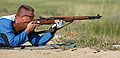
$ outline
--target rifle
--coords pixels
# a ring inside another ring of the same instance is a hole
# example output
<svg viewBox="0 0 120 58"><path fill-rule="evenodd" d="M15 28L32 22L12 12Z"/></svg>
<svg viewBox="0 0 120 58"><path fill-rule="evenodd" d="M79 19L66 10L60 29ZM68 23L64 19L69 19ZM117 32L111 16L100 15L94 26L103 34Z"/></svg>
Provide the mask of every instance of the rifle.
<svg viewBox="0 0 120 58"><path fill-rule="evenodd" d="M78 16L70 17L72 16L68 17L53 17L47 18L39 17L39 19L36 19L35 25L36 24L41 24L39 25L50 24L55 24L54 20L62 20L66 22L73 22L75 20L84 20L91 19L89 20L94 19L99 19L103 16L100 16L98 13L97 16ZM13 29L15 33L18 32L22 31L26 29L28 23L13 23Z"/></svg>

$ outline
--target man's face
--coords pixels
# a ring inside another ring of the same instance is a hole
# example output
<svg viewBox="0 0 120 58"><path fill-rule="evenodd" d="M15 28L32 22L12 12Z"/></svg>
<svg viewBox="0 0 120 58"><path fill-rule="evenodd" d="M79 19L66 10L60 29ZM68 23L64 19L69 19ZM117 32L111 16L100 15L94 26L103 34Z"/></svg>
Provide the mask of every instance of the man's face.
<svg viewBox="0 0 120 58"><path fill-rule="evenodd" d="M22 17L24 24L25 22L29 22L33 20L34 20L34 12L30 11L26 14L22 16L24 17Z"/></svg>

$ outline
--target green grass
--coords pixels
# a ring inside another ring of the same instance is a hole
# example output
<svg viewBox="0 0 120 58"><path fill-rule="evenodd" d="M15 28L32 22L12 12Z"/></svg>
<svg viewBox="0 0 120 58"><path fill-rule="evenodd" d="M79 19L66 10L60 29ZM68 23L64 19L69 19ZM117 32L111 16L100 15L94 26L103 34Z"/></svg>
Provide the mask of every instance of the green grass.
<svg viewBox="0 0 120 58"><path fill-rule="evenodd" d="M89 21L91 20L81 21L75 21L70 25L64 28L57 32L57 34L59 33L64 34L68 37L66 37L62 39L67 39L69 36L71 40L66 40L63 42L77 42L78 44L78 46L85 47L97 46L99 48L103 49L107 49L107 47L109 47L114 44L120 44L120 22L119 18L120 20L119 14L120 16L120 9L119 4L120 6L120 0L8 0L0 0L0 5L1 3L0 10L0 16L6 15L15 14L20 5L25 4L32 6L35 10L36 18L38 18L40 16L46 17L57 16L93 16L99 13L99 14L103 16L101 20L95 20ZM46 27L42 27L44 28L48 28L48 26Z"/></svg>

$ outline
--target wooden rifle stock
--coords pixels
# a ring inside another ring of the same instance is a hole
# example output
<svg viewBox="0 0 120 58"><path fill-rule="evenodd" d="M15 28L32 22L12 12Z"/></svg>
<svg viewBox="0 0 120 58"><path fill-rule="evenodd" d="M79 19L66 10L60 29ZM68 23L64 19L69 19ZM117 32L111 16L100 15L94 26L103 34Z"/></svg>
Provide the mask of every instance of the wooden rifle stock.
<svg viewBox="0 0 120 58"><path fill-rule="evenodd" d="M101 19L99 18L103 17L98 14L97 16L82 16L68 17L53 17L47 18L39 17L41 18L34 20L37 22L34 24L41 24L39 25L48 24L55 24L54 20L62 20L66 22L70 22L76 20L81 20L94 19ZM24 31L22 30L26 29L28 23L14 23L13 25L13 29L15 33L20 31Z"/></svg>

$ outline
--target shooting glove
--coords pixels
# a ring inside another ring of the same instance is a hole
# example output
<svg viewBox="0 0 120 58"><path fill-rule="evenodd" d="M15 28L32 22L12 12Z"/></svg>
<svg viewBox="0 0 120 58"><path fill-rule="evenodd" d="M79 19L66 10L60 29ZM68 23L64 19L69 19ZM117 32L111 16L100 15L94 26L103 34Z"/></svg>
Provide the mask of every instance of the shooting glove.
<svg viewBox="0 0 120 58"><path fill-rule="evenodd" d="M52 34L53 34L59 29L62 27L64 26L62 25L66 22L62 21L58 21L60 22L56 22L56 24L55 24L51 27L50 27L49 31L50 29Z"/></svg>

